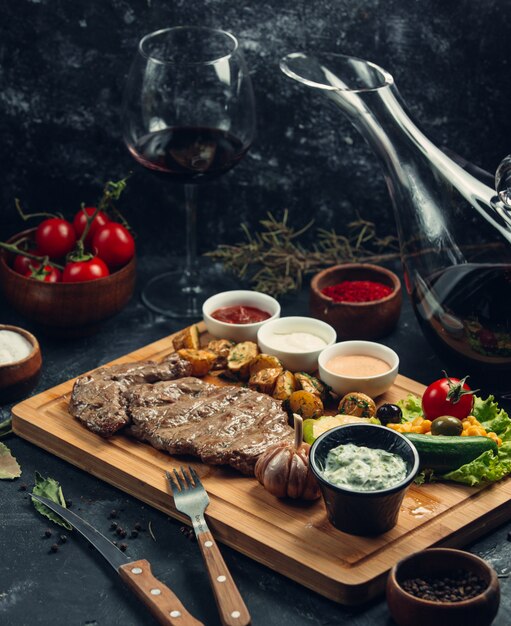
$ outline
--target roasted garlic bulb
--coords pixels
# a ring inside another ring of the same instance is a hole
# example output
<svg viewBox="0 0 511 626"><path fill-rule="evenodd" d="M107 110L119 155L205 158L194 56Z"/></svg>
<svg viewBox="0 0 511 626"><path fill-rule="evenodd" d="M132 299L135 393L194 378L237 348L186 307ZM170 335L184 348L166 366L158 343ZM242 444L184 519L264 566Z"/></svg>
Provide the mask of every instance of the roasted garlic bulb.
<svg viewBox="0 0 511 626"><path fill-rule="evenodd" d="M301 417L294 414L295 436L294 444L283 442L274 445L258 458L255 468L255 476L265 489L278 498L290 497L295 499L314 500L321 496L318 485L309 467L309 461L308 457L310 448L309 444L303 442L303 422Z"/></svg>

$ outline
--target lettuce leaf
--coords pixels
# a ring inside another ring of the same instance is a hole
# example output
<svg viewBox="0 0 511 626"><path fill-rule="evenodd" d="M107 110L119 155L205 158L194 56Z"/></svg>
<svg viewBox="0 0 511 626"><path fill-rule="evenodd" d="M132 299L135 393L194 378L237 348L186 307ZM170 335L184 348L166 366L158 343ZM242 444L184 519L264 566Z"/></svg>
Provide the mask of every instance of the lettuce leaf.
<svg viewBox="0 0 511 626"><path fill-rule="evenodd" d="M491 451L487 451L472 461L442 476L436 476L437 479L453 481L473 486L500 480L511 473L511 420L505 410L500 407L492 395L484 399L474 395L474 405L472 413L487 431L493 431L503 440L496 455ZM410 421L422 414L421 398L410 394L407 398L398 402L403 412L403 421Z"/></svg>
<svg viewBox="0 0 511 626"><path fill-rule="evenodd" d="M398 401L397 405L401 408L403 415L402 421L408 422L412 420L423 415L422 409L421 398L417 396L409 394L406 399Z"/></svg>
<svg viewBox="0 0 511 626"><path fill-rule="evenodd" d="M443 479L455 481L472 486L479 485L486 482L496 482L511 473L511 444L507 443L503 443L499 450L498 454L494 455L492 451L487 451L482 454L476 459L465 465L444 475ZM501 450L504 446L508 447L505 455L501 457Z"/></svg>

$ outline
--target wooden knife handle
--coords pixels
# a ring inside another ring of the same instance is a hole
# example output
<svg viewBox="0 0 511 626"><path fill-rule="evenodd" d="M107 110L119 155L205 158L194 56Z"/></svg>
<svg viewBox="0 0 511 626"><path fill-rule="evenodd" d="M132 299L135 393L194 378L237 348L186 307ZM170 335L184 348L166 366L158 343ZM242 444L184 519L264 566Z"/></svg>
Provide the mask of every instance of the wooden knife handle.
<svg viewBox="0 0 511 626"><path fill-rule="evenodd" d="M167 626L204 626L203 623L194 618L186 609L171 589L154 577L151 570L150 563L146 560L138 560L120 566L118 572L125 583L147 607L160 624Z"/></svg>
<svg viewBox="0 0 511 626"><path fill-rule="evenodd" d="M208 572L211 584L220 616L223 626L248 626L251 622L251 618L247 608L226 565L215 540L209 531L197 533L197 538Z"/></svg>

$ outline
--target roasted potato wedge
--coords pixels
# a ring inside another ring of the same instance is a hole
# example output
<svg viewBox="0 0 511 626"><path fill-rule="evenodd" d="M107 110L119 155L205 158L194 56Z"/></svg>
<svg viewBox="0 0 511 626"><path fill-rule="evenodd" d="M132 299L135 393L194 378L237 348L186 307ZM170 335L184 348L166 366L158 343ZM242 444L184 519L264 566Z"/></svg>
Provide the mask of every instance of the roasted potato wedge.
<svg viewBox="0 0 511 626"><path fill-rule="evenodd" d="M265 368L250 376L248 384L249 388L270 395L273 393L277 379L282 372L281 368Z"/></svg>
<svg viewBox="0 0 511 626"><path fill-rule="evenodd" d="M250 364L249 370L251 377L256 374L262 370L267 369L279 369L281 373L283 370L282 364L278 358L274 356L262 353L254 358Z"/></svg>
<svg viewBox="0 0 511 626"><path fill-rule="evenodd" d="M298 390L298 383L295 376L292 372L286 370L279 375L276 381L274 389L272 394L274 398L283 401L288 399L292 393Z"/></svg>
<svg viewBox="0 0 511 626"><path fill-rule="evenodd" d="M190 362L192 367L192 375L197 377L204 376L209 372L216 360L217 356L214 352L206 349L201 349L197 350L193 349L179 349L177 352L182 358Z"/></svg>
<svg viewBox="0 0 511 626"><path fill-rule="evenodd" d="M173 344L174 350L187 349L200 350L200 341L198 328L196 325L192 325L177 334L173 339Z"/></svg>
<svg viewBox="0 0 511 626"><path fill-rule="evenodd" d="M319 397L324 401L328 398L328 395L331 388L327 385L317 378L307 373L303 372L298 372L294 374L296 379L297 379L299 386L302 390L307 391Z"/></svg>
<svg viewBox="0 0 511 626"><path fill-rule="evenodd" d="M227 360L230 350L236 343L227 339L221 339L219 340L214 340L210 341L207 345L207 349L213 352L217 355L217 359L213 365L212 369L216 370L219 369L225 369L227 366Z"/></svg>
<svg viewBox="0 0 511 626"><path fill-rule="evenodd" d="M227 366L230 371L238 375L239 378L243 380L248 380L250 373L250 364L259 353L259 349L256 343L250 341L246 341L237 344L230 349L227 361Z"/></svg>
<svg viewBox="0 0 511 626"><path fill-rule="evenodd" d="M342 398L338 406L338 410L340 414L349 415L366 418L374 417L376 413L376 406L374 400L367 395L360 392L350 392Z"/></svg>
<svg viewBox="0 0 511 626"><path fill-rule="evenodd" d="M291 413L296 413L306 419L310 419L318 417L322 415L324 411L323 403L319 397L307 391L300 390L292 393L286 402L286 406Z"/></svg>

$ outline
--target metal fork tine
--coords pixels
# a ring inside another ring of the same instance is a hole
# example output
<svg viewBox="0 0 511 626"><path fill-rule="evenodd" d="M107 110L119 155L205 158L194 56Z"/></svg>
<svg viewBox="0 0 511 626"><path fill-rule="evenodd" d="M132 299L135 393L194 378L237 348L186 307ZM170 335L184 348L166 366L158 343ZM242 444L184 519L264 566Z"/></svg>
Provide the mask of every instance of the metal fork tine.
<svg viewBox="0 0 511 626"><path fill-rule="evenodd" d="M174 474L179 485L181 491L183 491L185 490L185 486L183 480L181 476L175 468L174 470Z"/></svg>
<svg viewBox="0 0 511 626"><path fill-rule="evenodd" d="M183 476L186 482L188 490L189 489L193 489L194 485L191 479L189 474L187 473L185 468L182 465L180 468Z"/></svg>
<svg viewBox="0 0 511 626"><path fill-rule="evenodd" d="M165 471L165 474L167 478L170 485L171 489L174 495L178 490L178 487L176 483L174 481L172 476L169 471Z"/></svg>
<svg viewBox="0 0 511 626"><path fill-rule="evenodd" d="M189 470L191 475L193 478L196 487L202 487L202 484L198 475L195 470L191 467L189 465Z"/></svg>

